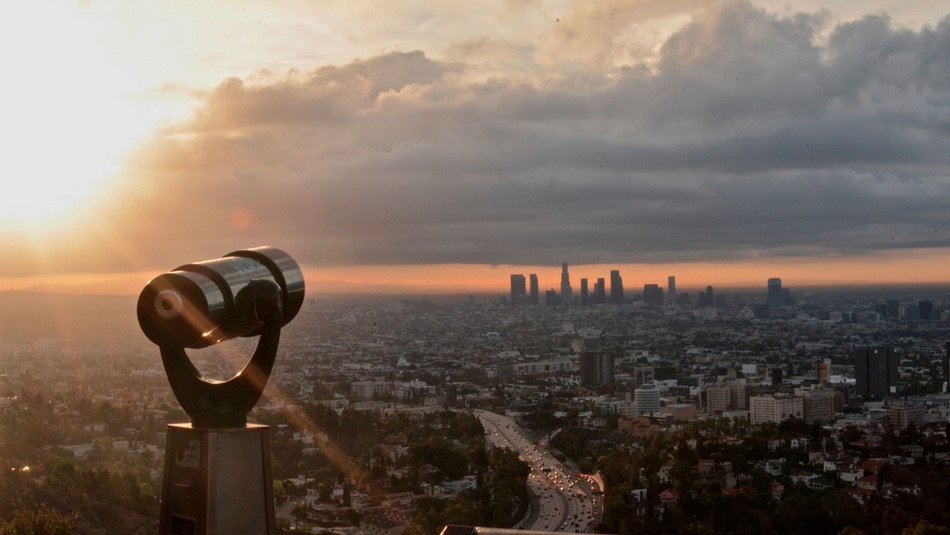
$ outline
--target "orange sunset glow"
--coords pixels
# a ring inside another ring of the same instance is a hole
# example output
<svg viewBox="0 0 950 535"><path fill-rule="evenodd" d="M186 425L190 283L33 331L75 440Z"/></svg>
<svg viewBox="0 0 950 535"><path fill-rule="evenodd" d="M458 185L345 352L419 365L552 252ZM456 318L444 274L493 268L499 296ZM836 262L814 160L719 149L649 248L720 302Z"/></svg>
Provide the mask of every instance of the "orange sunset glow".
<svg viewBox="0 0 950 535"><path fill-rule="evenodd" d="M936 258L931 253L917 254L911 252L898 255L881 255L873 259L863 258L811 261L792 259L735 263L705 263L646 265L627 264L617 265L570 265L572 281L588 278L591 284L599 278L608 278L611 270L619 269L626 285L634 292L646 283L665 285L667 276L675 276L681 289L697 289L712 285L723 288L737 287L746 288L764 287L768 277L780 274L787 286L835 286L889 284L937 284L946 282L943 266L950 261L950 253ZM310 295L359 293L430 295L467 293L504 295L508 290L510 274L537 274L542 291L559 286L561 266L533 266L457 264L439 264L419 266L385 266L303 267ZM27 277L0 278L0 291L40 290L71 294L131 295L137 293L145 282L161 273L161 271L119 274L73 274Z"/></svg>
<svg viewBox="0 0 950 535"><path fill-rule="evenodd" d="M402 6L248 2L243 4L94 1L17 3L0 8L2 54L11 76L1 96L5 188L0 200L0 290L134 295L147 280L178 265L268 243L298 258L315 293L505 293L511 273L538 274L542 288L557 287L561 261L570 263L572 279L597 279L618 268L632 289L675 275L681 287L760 286L771 276L793 285L945 283L950 252L950 163L946 156L946 56L938 49L950 33L948 10L931 2L840 2L816 0L792 6L777 1L615 2L594 7L572 1Z"/></svg>

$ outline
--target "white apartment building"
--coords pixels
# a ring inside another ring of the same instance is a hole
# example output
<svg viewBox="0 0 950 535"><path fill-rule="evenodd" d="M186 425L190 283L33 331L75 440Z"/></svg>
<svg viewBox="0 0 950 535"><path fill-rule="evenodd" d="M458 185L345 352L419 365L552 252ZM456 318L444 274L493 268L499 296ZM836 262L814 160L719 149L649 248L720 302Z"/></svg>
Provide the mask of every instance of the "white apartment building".
<svg viewBox="0 0 950 535"><path fill-rule="evenodd" d="M634 395L634 404L638 415L648 415L655 414L660 412L660 392L653 383L636 388Z"/></svg>

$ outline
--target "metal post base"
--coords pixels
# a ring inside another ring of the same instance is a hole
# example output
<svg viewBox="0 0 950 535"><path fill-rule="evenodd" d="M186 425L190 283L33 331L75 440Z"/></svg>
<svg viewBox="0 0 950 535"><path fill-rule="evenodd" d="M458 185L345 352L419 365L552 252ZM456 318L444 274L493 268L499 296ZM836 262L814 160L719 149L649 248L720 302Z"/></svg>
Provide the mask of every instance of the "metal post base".
<svg viewBox="0 0 950 535"><path fill-rule="evenodd" d="M252 424L242 427L215 429L194 428L189 424L169 424L167 428L165 461L159 533L163 535L223 535L227 534L272 535L276 533L276 527L270 457L268 426Z"/></svg>

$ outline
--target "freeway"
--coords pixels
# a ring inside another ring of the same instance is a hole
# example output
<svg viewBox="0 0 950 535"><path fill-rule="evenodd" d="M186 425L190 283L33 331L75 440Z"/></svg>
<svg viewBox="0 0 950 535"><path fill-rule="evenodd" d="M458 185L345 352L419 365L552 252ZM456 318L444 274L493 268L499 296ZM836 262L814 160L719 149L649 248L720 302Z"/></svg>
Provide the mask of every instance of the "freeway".
<svg viewBox="0 0 950 535"><path fill-rule="evenodd" d="M508 448L518 453L520 458L530 466L531 470L527 483L532 500L529 514L515 527L528 530L572 532L579 533L589 532L602 516L601 489L599 479L570 471L545 448L543 442L540 446L531 442L521 428L508 416L477 409L474 414L480 419L488 439L494 447Z"/></svg>

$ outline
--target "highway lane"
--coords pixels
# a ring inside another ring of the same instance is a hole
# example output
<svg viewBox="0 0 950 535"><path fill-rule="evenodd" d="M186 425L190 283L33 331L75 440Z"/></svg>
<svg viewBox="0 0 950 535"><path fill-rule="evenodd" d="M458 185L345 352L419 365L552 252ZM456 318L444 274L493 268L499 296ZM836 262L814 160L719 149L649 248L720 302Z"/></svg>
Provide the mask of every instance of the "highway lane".
<svg viewBox="0 0 950 535"><path fill-rule="evenodd" d="M597 479L571 472L544 447L532 443L521 428L508 416L477 409L474 413L480 420L488 438L495 447L505 447L518 453L520 458L532 468L528 480L528 489L532 497L531 511L517 527L531 530L573 532L581 533L590 531L602 516L601 489Z"/></svg>

